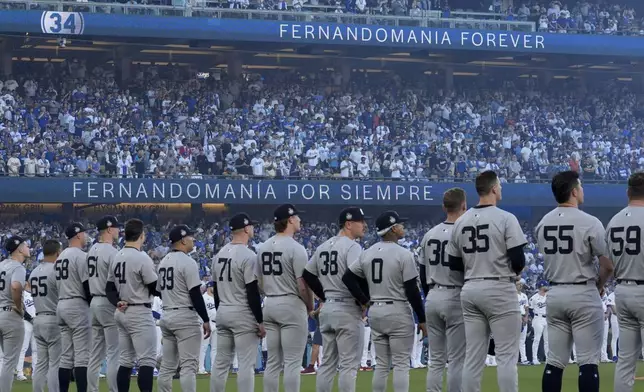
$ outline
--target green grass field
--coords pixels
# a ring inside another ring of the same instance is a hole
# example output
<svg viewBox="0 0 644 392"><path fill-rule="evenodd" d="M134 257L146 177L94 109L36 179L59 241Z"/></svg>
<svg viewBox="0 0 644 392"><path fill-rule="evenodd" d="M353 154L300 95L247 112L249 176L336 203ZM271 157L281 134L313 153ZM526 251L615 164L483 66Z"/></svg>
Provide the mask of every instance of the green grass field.
<svg viewBox="0 0 644 392"><path fill-rule="evenodd" d="M521 392L541 392L541 379L543 370L543 366L519 367L519 384ZM613 390L613 384L614 364L601 364L600 369L601 392L608 392ZM410 370L410 392L425 392L425 384L426 370ZM569 392L577 391L577 365L569 365L564 374L563 392ZM496 382L496 372L494 368L486 368L483 380L482 392L490 392L499 391ZM357 385L357 392L366 392L371 390L371 382L372 372L360 372L358 376ZM301 392L315 392L315 375L302 376ZM13 392L31 392L31 382L14 382ZM198 391L209 391L209 378L205 377L198 380ZM226 392L237 392L235 376L230 376ZM636 381L634 391L639 392L644 392L644 380ZM262 376L256 376L255 391L262 391ZM638 369L638 377L644 377L644 364L639 364ZM133 379L131 392L138 391L135 378ZM104 380L101 384L101 392L108 392ZM174 390L180 391L179 381L175 381ZM73 383L70 391L76 391ZM388 391L394 391L390 384Z"/></svg>

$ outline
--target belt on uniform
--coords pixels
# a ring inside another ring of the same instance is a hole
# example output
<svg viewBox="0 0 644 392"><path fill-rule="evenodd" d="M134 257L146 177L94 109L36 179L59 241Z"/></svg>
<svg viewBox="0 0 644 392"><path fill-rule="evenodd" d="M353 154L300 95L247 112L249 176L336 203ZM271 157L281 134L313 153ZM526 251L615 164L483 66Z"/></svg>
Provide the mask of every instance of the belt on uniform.
<svg viewBox="0 0 644 392"><path fill-rule="evenodd" d="M550 282L549 284L552 286L574 285L579 285L577 286L583 285L587 285L588 283L588 281L583 281L585 282Z"/></svg>
<svg viewBox="0 0 644 392"><path fill-rule="evenodd" d="M270 295L266 295L266 297L280 297L291 296L295 296L295 294L289 293L288 294L284 294Z"/></svg>
<svg viewBox="0 0 644 392"><path fill-rule="evenodd" d="M462 288L461 286L451 285L450 285L431 284L430 283L429 288L430 290L436 288L453 289L457 289Z"/></svg>
<svg viewBox="0 0 644 392"><path fill-rule="evenodd" d="M627 284L644 285L644 280L639 280L621 279L617 279L617 283L620 284Z"/></svg>
<svg viewBox="0 0 644 392"><path fill-rule="evenodd" d="M102 297L106 298L107 297L106 295L92 294L92 297Z"/></svg>
<svg viewBox="0 0 644 392"><path fill-rule="evenodd" d="M132 304L128 303L127 305L128 307L137 306L143 306L147 308L151 308L151 303L134 303Z"/></svg>
<svg viewBox="0 0 644 392"><path fill-rule="evenodd" d="M466 279L465 282L476 281L503 281L513 283L515 279L508 277L483 277L481 278L476 278Z"/></svg>
<svg viewBox="0 0 644 392"><path fill-rule="evenodd" d="M546 315L535 315L538 317L546 318Z"/></svg>
<svg viewBox="0 0 644 392"><path fill-rule="evenodd" d="M194 307L188 306L190 307L163 307L164 312L165 311L172 310L178 310L185 309L194 310Z"/></svg>
<svg viewBox="0 0 644 392"><path fill-rule="evenodd" d="M370 305L392 305L397 302L398 301L370 301ZM403 303L402 301L399 301L398 302Z"/></svg>
<svg viewBox="0 0 644 392"><path fill-rule="evenodd" d="M67 297L59 298L59 300L64 300L77 299L81 299L85 300L85 298L81 296L70 296L72 297Z"/></svg>
<svg viewBox="0 0 644 392"><path fill-rule="evenodd" d="M56 312L42 311L44 312L40 312L36 313L36 316L42 316L40 315L44 316L46 315L53 316L51 315L55 316L56 314Z"/></svg>

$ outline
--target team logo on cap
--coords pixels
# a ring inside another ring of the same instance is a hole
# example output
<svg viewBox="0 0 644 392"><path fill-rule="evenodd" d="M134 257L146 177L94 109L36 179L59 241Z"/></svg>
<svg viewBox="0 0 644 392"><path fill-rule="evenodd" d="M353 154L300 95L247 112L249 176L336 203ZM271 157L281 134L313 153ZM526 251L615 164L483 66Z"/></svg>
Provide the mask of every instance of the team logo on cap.
<svg viewBox="0 0 644 392"><path fill-rule="evenodd" d="M78 233L80 232L80 229L77 225L75 228L75 232Z"/></svg>
<svg viewBox="0 0 644 392"><path fill-rule="evenodd" d="M185 230L181 230L181 236L184 237L188 234L187 233Z"/></svg>
<svg viewBox="0 0 644 392"><path fill-rule="evenodd" d="M397 223L396 222L396 218L394 216L390 216L389 220L391 224Z"/></svg>
<svg viewBox="0 0 644 392"><path fill-rule="evenodd" d="M288 214L291 215L295 214L294 213L294 210L291 208L288 209Z"/></svg>
<svg viewBox="0 0 644 392"><path fill-rule="evenodd" d="M14 243L15 245L19 245L20 243L20 241L16 239L15 238Z"/></svg>
<svg viewBox="0 0 644 392"><path fill-rule="evenodd" d="M346 216L346 220L351 220L353 217L351 213L347 213Z"/></svg>
<svg viewBox="0 0 644 392"><path fill-rule="evenodd" d="M111 220L108 220L106 224L108 226L106 227L111 227L113 224Z"/></svg>
<svg viewBox="0 0 644 392"><path fill-rule="evenodd" d="M248 219L244 219L244 225L249 225L249 223Z"/></svg>

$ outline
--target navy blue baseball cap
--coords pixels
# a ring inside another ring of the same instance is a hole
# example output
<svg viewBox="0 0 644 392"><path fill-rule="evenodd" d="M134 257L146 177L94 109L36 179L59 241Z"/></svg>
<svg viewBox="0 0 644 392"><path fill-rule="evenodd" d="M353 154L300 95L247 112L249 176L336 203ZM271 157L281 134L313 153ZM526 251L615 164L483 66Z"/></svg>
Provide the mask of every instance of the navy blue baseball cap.
<svg viewBox="0 0 644 392"><path fill-rule="evenodd" d="M365 221L371 218L366 216L361 208L357 207L349 207L342 210L339 217L339 222L341 226L346 222L356 222Z"/></svg>
<svg viewBox="0 0 644 392"><path fill-rule="evenodd" d="M279 221L287 219L293 216L299 215L305 211L298 210L293 204L282 204L274 210L274 221Z"/></svg>
<svg viewBox="0 0 644 392"><path fill-rule="evenodd" d="M376 220L376 227L380 236L384 235L394 226L405 222L409 219L398 216L400 215L395 211L386 211L379 216Z"/></svg>
<svg viewBox="0 0 644 392"><path fill-rule="evenodd" d="M229 226L231 230L237 230L242 229L248 226L255 225L259 222L257 222L252 220L248 214L244 213L239 213L232 217L229 222Z"/></svg>
<svg viewBox="0 0 644 392"><path fill-rule="evenodd" d="M16 236L12 236L12 237L6 240L4 246L6 251L11 254L12 253L17 250L20 246L25 241L22 237Z"/></svg>
<svg viewBox="0 0 644 392"><path fill-rule="evenodd" d="M115 216L107 215L100 219L96 224L98 230L105 230L112 227L116 227L117 228L122 227L122 225Z"/></svg>
<svg viewBox="0 0 644 392"><path fill-rule="evenodd" d="M66 228L65 233L67 239L71 239L72 238L78 234L86 231L84 226L81 223L77 222L73 222Z"/></svg>
<svg viewBox="0 0 644 392"><path fill-rule="evenodd" d="M190 236L194 235L194 231L188 226L183 224L173 227L169 234L169 238L171 243L174 243L180 241L184 238Z"/></svg>

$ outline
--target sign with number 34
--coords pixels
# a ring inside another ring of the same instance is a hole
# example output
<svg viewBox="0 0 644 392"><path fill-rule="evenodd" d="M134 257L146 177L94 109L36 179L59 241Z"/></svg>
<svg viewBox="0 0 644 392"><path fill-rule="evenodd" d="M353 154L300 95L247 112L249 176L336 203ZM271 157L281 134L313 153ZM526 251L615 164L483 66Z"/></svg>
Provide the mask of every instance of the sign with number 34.
<svg viewBox="0 0 644 392"><path fill-rule="evenodd" d="M42 13L41 20L41 26L42 32L46 34L67 35L82 35L84 31L84 18L82 13L76 12L68 12L46 11Z"/></svg>

